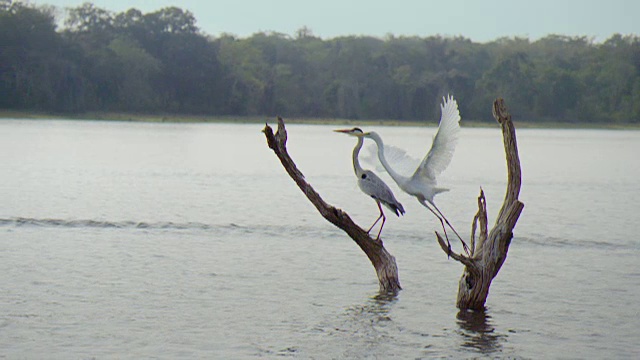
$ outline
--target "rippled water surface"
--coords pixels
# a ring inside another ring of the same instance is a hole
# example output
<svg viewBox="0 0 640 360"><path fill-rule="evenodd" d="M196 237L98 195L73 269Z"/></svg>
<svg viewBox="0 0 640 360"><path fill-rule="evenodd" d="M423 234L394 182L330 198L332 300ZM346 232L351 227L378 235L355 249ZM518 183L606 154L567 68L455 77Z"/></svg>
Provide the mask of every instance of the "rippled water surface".
<svg viewBox="0 0 640 360"><path fill-rule="evenodd" d="M301 358L429 358L433 357L602 358L631 358L640 356L640 222L640 131L571 130L517 130L524 176L521 198L525 205L504 267L493 282L485 314L457 312L455 301L461 265L446 258L432 235L439 225L416 201L395 190L408 212L403 218L389 218L383 234L386 248L396 257L404 290L395 298L377 298L377 280L368 259L348 237L321 218L287 176L265 142L260 125L194 124L148 124L112 122L1 120L0 125L0 358L16 359L147 358L238 358L291 356ZM437 204L464 236L468 237L480 186L486 191L491 224L502 200L506 178L500 131L496 129L464 129L451 166L443 173L439 184L452 190L436 197ZM289 151L310 182L328 202L344 209L365 228L378 216L375 204L358 190L349 160L355 139L331 132L332 127L289 125ZM426 152L434 128L376 127L388 143L403 146L418 157Z"/></svg>

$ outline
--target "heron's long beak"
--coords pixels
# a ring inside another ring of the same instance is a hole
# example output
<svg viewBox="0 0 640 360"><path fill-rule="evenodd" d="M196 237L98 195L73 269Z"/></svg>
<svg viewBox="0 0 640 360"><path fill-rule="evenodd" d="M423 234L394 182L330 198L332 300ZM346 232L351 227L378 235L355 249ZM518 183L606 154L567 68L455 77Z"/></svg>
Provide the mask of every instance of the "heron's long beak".
<svg viewBox="0 0 640 360"><path fill-rule="evenodd" d="M335 132L346 133L350 133L351 131L351 129L338 129L336 130L332 130Z"/></svg>

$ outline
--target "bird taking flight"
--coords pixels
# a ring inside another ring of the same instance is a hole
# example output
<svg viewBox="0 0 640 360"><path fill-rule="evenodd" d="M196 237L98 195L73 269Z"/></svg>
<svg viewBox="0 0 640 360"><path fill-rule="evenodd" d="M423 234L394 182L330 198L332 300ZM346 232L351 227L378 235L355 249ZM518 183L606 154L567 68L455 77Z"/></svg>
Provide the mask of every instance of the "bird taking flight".
<svg viewBox="0 0 640 360"><path fill-rule="evenodd" d="M467 245L458 234L434 203L434 196L449 189L437 187L436 176L446 169L450 163L455 149L460 128L459 124L460 116L457 103L452 96L447 96L441 105L441 118L437 132L433 139L430 150L417 167L412 168L413 173L403 174L399 173L387 160L385 152L392 155L398 169L405 167L411 163L416 164L417 162L406 155L403 150L384 144L382 139L376 132L366 132L362 136L374 140L377 146L377 154L380 162L384 168L403 191L417 198L419 202L433 213L440 220L446 237L445 221L462 242L465 252L469 253Z"/></svg>
<svg viewBox="0 0 640 360"><path fill-rule="evenodd" d="M376 201L380 214L373 224L367 231L368 234L381 218L382 222L376 240L379 240L381 232L386 220L381 204L383 204L391 210L398 216L405 213L403 206L395 197L393 193L383 180L370 170L365 170L360 166L359 157L359 153L363 145L364 141L362 137L364 133L361 129L357 128L352 129L336 130L333 131L358 137L358 141L353 150L352 157L354 170L358 180L358 186L364 193L370 196Z"/></svg>

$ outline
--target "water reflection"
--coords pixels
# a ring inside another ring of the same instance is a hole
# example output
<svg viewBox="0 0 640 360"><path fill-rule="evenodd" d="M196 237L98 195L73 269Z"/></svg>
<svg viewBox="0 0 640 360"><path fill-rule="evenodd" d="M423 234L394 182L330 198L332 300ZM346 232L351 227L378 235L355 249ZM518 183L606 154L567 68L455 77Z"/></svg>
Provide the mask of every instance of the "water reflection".
<svg viewBox="0 0 640 360"><path fill-rule="evenodd" d="M379 294L369 298L365 303L348 307L345 311L341 322L334 325L333 334L339 336L342 343L342 351L339 358L353 358L351 359L377 357L386 358L391 356L394 348L397 344L395 337L398 331L390 315L397 298L394 294Z"/></svg>
<svg viewBox="0 0 640 360"><path fill-rule="evenodd" d="M491 322L491 318L486 311L472 311L462 310L456 315L457 323L460 328L459 334L462 336L463 342L462 346L466 348L470 348L486 355L502 351L502 342L506 339L506 335L497 334Z"/></svg>
<svg viewBox="0 0 640 360"><path fill-rule="evenodd" d="M398 293L396 292L379 292L374 296L370 299L374 302L379 306L383 307L387 307L391 304L396 302L398 298Z"/></svg>
<svg viewBox="0 0 640 360"><path fill-rule="evenodd" d="M389 314L392 308L392 306L397 300L397 294L389 293L380 293L370 298L365 304L351 307L347 309L347 313L353 322L359 324L358 328L364 326L373 328L383 322L391 321Z"/></svg>

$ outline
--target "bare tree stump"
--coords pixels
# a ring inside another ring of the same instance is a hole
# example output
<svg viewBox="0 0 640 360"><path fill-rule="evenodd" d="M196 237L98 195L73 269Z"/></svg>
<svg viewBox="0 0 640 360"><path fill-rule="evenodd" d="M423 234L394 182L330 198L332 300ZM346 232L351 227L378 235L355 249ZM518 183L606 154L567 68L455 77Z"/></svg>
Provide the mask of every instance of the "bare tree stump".
<svg viewBox="0 0 640 360"><path fill-rule="evenodd" d="M450 253L450 249L441 236L436 232L437 239L442 249L454 259L463 264L465 268L459 283L457 302L457 307L461 309L484 310L491 282L498 273L507 256L510 243L513 236L513 230L525 205L518 200L521 184L521 171L517 146L515 129L503 99L497 99L493 105L493 115L501 126L508 170L508 180L506 192L502 207L494 225L489 233L487 229L487 213L484 193L481 189L478 199L478 211L472 222L471 247L470 256L463 256L462 254ZM476 240L476 231L479 224L480 234Z"/></svg>
<svg viewBox="0 0 640 360"><path fill-rule="evenodd" d="M263 131L266 137L268 146L272 149L289 175L296 183L300 189L325 219L341 229L350 236L365 253L375 268L379 283L381 293L391 293L396 294L401 288L398 276L398 271L395 259L385 248L382 241L376 241L369 236L367 232L354 223L347 213L326 203L306 180L289 155L286 148L287 134L283 119L278 116L278 129L275 136L271 127L267 123Z"/></svg>

